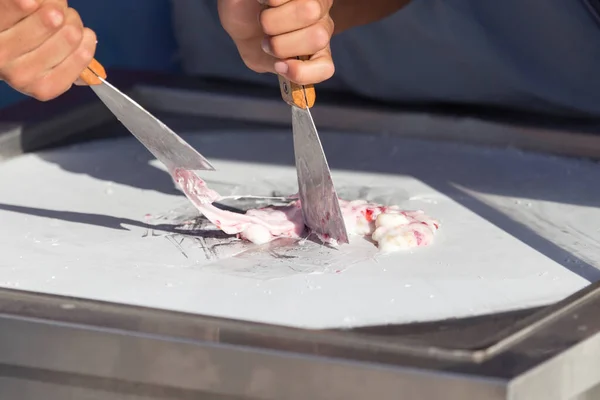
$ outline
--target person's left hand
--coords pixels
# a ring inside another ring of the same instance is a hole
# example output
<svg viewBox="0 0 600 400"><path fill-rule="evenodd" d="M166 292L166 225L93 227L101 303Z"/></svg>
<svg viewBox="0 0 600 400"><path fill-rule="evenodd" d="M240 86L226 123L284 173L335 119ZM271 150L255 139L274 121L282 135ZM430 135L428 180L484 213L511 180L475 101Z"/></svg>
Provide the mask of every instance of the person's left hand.
<svg viewBox="0 0 600 400"><path fill-rule="evenodd" d="M298 84L316 84L331 78L335 71L329 43L334 31L334 24L328 13L334 0L262 0L260 4L258 0L219 0L219 13L222 25L234 41L245 64L254 71L260 73L270 72L279 74ZM310 59L302 62L295 57L310 55Z"/></svg>

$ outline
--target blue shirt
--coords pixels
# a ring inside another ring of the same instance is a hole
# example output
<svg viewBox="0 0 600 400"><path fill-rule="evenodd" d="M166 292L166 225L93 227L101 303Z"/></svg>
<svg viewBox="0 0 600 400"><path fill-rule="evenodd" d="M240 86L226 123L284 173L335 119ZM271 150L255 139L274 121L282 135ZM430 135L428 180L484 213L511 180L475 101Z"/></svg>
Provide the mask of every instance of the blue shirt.
<svg viewBox="0 0 600 400"><path fill-rule="evenodd" d="M600 116L600 0L415 0L402 10L380 22L348 31L332 39L332 48L336 69L336 77L321 86L352 91L363 96L392 101L461 103L503 106L525 110L572 114L582 113ZM276 85L278 80L272 75L259 75L247 70L230 40L219 24L215 3L192 0L178 0L174 5L176 33L182 50L183 65L187 72L198 75L237 79Z"/></svg>

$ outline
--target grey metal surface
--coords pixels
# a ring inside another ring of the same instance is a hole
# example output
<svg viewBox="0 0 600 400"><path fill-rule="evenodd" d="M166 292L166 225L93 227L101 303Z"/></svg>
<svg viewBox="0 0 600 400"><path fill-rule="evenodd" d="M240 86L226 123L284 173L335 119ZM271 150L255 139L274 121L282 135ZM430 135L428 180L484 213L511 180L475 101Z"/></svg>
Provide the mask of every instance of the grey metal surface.
<svg viewBox="0 0 600 400"><path fill-rule="evenodd" d="M438 354L408 341L389 353L403 338L381 337L374 333L355 336L360 341L333 335L327 343L313 338L324 333L299 330L291 331L272 326L187 316L150 310L0 290L0 363L0 373L19 394L19 383L30 381L48 390L48 399L59 393L76 397L87 387L100 387L109 394L91 398L125 398L122 393L144 398L318 398L397 398L400 392L405 399L525 399L562 400L593 397L593 389L600 381L600 320L600 297L597 284L560 303L506 326L507 332L498 329L503 345L472 352L470 357L463 358L464 350L452 349L441 360ZM479 120L349 109L335 106L321 106L325 124L333 127L352 126L367 132L391 131L395 134L500 145L514 144L518 147L570 155L600 157L600 144L597 137L574 130L568 132L536 127L517 126ZM175 111L179 114L224 116L236 109L234 117L242 120L283 123L277 101L267 101L271 109L250 98L150 87L138 91L145 105L152 104L155 110ZM419 355L397 355L406 347L423 350ZM46 134L64 135L66 131L54 132L46 126L38 129ZM53 385L43 382L58 382L61 392ZM69 126L69 132L75 133L77 127ZM407 123L398 131L398 122Z"/></svg>
<svg viewBox="0 0 600 400"><path fill-rule="evenodd" d="M324 151L309 108L302 109L292 104L291 109L295 159L300 199L305 223L311 230L325 240L331 238L341 244L349 243L347 232L329 167Z"/></svg>
<svg viewBox="0 0 600 400"><path fill-rule="evenodd" d="M181 340L151 335L143 335L62 324L40 324L35 321L12 319L4 319L0 324L0 363L28 368L63 372L64 379L82 376L117 380L149 391L148 386L156 392L172 387L189 396L190 392L204 392L255 399L324 400L361 400L377 394L378 399L398 399L398 393L404 393L403 399L410 400L434 399L463 400L469 396L483 400L499 400L504 398L505 389L501 380L480 378L469 382L468 376L442 372L434 373L402 368L392 368L371 363L358 363L317 356L307 357L283 351L273 351L205 343L195 340ZM115 381L110 389L119 389Z"/></svg>
<svg viewBox="0 0 600 400"><path fill-rule="evenodd" d="M0 123L0 149L2 149L0 155L0 160L6 159L10 155L23 153L23 147L21 142L19 139L21 135L22 131L22 127L17 124Z"/></svg>
<svg viewBox="0 0 600 400"><path fill-rule="evenodd" d="M106 81L99 77L104 83L100 85L90 86L95 93L125 127L161 162L171 171L177 168L192 170L214 170L213 166L198 152L163 123L153 116L130 98Z"/></svg>
<svg viewBox="0 0 600 400"><path fill-rule="evenodd" d="M386 134L410 138L521 149L530 151L568 156L600 159L600 121L557 121L556 126L549 122L549 117L539 117L534 123L510 115L500 118L489 117L485 118L472 115L458 115L376 106L372 104L359 105L353 104L346 105L338 98L331 101L320 100L319 105L312 109L312 114L320 129L375 134ZM139 85L134 89L144 106L181 115L218 118L248 122L286 125L288 121L287 105L278 98L269 98L241 92L236 94L148 85Z"/></svg>
<svg viewBox="0 0 600 400"><path fill-rule="evenodd" d="M156 397L167 394L174 399L202 398L201 392L251 399L363 399L376 395L379 399L397 398L399 392L407 400L522 399L566 400L591 389L600 379L600 358L596 357L600 339L600 322L595 318L600 308L600 289L597 285L563 303L525 319L506 335L506 346L470 351L455 349L442 352L400 339L382 343L375 338L344 332L315 332L251 324L64 298L0 290L0 376L68 386L75 392L83 388ZM529 323L543 320L542 325Z"/></svg>
<svg viewBox="0 0 600 400"><path fill-rule="evenodd" d="M562 302L564 306L559 315L549 314L543 319L527 325L523 333L528 336L509 344L510 338L504 340L507 349L521 348L536 363L512 379L509 390L510 400L551 399L569 399L594 389L600 382L600 322L597 317L600 310L600 291L595 284L596 289L586 290L575 298ZM571 338L567 345L568 350L556 352L567 331L571 331ZM543 340L539 334L536 341L535 335L529 336L525 331L536 332L544 332ZM554 357L543 360L545 354L553 354Z"/></svg>

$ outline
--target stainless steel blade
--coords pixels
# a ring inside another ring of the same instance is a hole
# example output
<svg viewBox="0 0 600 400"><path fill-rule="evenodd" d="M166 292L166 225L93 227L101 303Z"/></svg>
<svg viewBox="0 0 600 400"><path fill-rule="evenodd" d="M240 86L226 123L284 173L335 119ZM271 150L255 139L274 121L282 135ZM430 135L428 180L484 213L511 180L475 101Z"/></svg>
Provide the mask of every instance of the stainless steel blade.
<svg viewBox="0 0 600 400"><path fill-rule="evenodd" d="M299 189L299 195L306 225L320 236L327 236L341 243L348 243L348 236L330 171L315 124L308 108L304 109L292 105L292 122L295 158Z"/></svg>
<svg viewBox="0 0 600 400"><path fill-rule="evenodd" d="M105 80L100 78L103 84L90 86L101 100L127 129L161 162L171 171L177 168L181 168L189 170L214 170L213 166L198 152L162 122L152 115L129 97L117 89Z"/></svg>

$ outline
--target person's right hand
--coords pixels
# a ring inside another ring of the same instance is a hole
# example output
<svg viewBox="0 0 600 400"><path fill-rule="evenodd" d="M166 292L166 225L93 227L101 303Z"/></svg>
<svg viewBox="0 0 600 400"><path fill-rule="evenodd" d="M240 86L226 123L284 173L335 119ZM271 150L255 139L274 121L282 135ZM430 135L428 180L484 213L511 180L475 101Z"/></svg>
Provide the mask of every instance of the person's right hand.
<svg viewBox="0 0 600 400"><path fill-rule="evenodd" d="M331 78L335 70L329 43L334 30L334 24L328 13L334 0L219 0L218 5L220 19L223 27L233 40L245 64L252 70L259 73L271 72L279 74L298 84L316 84ZM311 55L308 61L297 60L296 57Z"/></svg>
<svg viewBox="0 0 600 400"><path fill-rule="evenodd" d="M74 9L69 8L66 0L0 0L0 79L18 91L42 101L54 99L69 89L92 60L96 49L96 37L93 31L84 27L79 15Z"/></svg>

